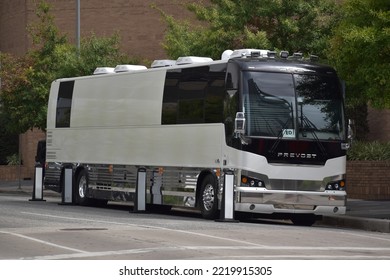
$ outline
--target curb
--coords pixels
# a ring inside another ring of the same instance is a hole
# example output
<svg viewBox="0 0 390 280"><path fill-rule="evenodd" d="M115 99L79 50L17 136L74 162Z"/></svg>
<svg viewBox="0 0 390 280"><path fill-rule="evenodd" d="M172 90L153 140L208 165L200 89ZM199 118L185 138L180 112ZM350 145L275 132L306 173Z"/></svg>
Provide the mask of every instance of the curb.
<svg viewBox="0 0 390 280"><path fill-rule="evenodd" d="M0 188L0 193L2 194L13 195L30 196L31 198L32 194L32 191L28 190L21 189L11 190L1 190ZM43 198L46 197L61 197L61 194L55 192L44 190L43 191Z"/></svg>
<svg viewBox="0 0 390 280"><path fill-rule="evenodd" d="M386 233L390 233L390 220L384 219L379 219L359 217L343 216L323 216L322 220L317 223L321 225L332 226L340 228L360 229L361 230Z"/></svg>

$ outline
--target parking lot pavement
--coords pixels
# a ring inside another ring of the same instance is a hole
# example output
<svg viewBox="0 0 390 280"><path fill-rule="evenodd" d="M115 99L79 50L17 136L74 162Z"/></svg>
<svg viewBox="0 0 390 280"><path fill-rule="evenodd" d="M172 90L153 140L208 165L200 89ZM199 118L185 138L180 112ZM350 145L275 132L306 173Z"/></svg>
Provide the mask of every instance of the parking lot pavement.
<svg viewBox="0 0 390 280"><path fill-rule="evenodd" d="M334 215L324 216L321 221L316 221L316 225L358 229L369 231L374 231L379 232L390 233L390 200L376 201L353 199L347 199L347 211L345 215ZM33 191L33 180L22 180L20 181L0 181L0 194L2 193L26 195L32 195ZM43 189L43 197L61 197L61 195L52 191Z"/></svg>

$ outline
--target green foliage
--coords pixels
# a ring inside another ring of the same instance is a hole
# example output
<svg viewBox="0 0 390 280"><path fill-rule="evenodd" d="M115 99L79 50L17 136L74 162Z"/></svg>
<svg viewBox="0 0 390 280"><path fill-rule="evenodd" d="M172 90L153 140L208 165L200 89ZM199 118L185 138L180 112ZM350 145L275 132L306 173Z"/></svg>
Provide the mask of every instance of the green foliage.
<svg viewBox="0 0 390 280"><path fill-rule="evenodd" d="M19 138L18 134L8 132L6 129L6 124L10 122L9 118L5 114L0 111L0 165L8 164L7 163L7 157L13 154L18 153L18 148Z"/></svg>
<svg viewBox="0 0 390 280"><path fill-rule="evenodd" d="M2 90L2 103L5 113L12 119L7 127L10 131L21 133L32 127L37 127L43 129L46 127L46 106L48 98L48 93L51 82L55 77L55 73L58 68L59 61L55 54L57 47L67 43L65 37L60 35L54 23L53 17L50 14L50 6L44 1L40 1L37 5L37 13L38 21L28 27L31 36L35 45L35 49L30 52L23 58L19 59L20 63L13 65L7 64L7 71L16 73L13 77L9 78L6 72L5 79L9 79L10 87Z"/></svg>
<svg viewBox="0 0 390 280"><path fill-rule="evenodd" d="M17 154L13 154L7 157L7 165L18 165L20 164L19 155Z"/></svg>
<svg viewBox="0 0 390 280"><path fill-rule="evenodd" d="M373 107L380 108L390 108L390 1L386 0L347 0L342 3L341 10L343 15L341 20L334 30L334 35L330 43L329 51L332 64L334 64L342 78L346 80L347 86L347 96L349 100L354 99L362 100L370 103Z"/></svg>
<svg viewBox="0 0 390 280"><path fill-rule="evenodd" d="M390 142L384 143L376 142L378 141L371 142L355 141L352 145L348 152L347 156L348 160L354 161L363 160L382 160L386 161L390 160Z"/></svg>
<svg viewBox="0 0 390 280"><path fill-rule="evenodd" d="M366 139L369 132L369 128L367 119L368 115L368 110L367 103L363 100L354 99L350 99L346 104L346 112L347 118L353 120L354 122L353 131L353 135L354 139L358 140L363 141Z"/></svg>
<svg viewBox="0 0 390 280"><path fill-rule="evenodd" d="M239 1L228 0L211 0L211 4L193 3L188 6L189 10L193 12L199 20L206 23L202 25L194 26L188 22L177 20L160 10L168 25L168 29L163 46L172 58L185 55L201 55L219 58L223 50L245 48L281 49L293 52L315 53L322 56L328 38L337 15L334 2L330 0L246 0Z"/></svg>
<svg viewBox="0 0 390 280"><path fill-rule="evenodd" d="M115 34L111 37L99 38L92 34L90 36L86 37L81 40L80 50L77 50L75 46L71 45L59 45L54 54L59 62L58 70L55 73L56 78L61 78L79 76L88 75L92 74L96 67L100 67L104 66L109 67L114 67L119 64L138 64L140 60L135 58L131 59L119 51L119 46L120 40L119 36Z"/></svg>

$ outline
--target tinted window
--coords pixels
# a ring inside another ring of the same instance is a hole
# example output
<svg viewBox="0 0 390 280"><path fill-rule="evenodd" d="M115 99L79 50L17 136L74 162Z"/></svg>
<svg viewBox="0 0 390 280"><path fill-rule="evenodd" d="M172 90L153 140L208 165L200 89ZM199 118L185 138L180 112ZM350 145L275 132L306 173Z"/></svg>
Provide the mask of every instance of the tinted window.
<svg viewBox="0 0 390 280"><path fill-rule="evenodd" d="M344 128L343 105L341 91L337 77L330 76L310 75L294 75L296 86L298 113L299 136L302 138L332 140L337 140L344 139Z"/></svg>
<svg viewBox="0 0 390 280"><path fill-rule="evenodd" d="M292 74L259 72L245 72L244 77L246 81L245 86L245 92L247 92L244 98L245 115L247 122L248 136L261 136L280 137L295 138L295 133L294 124L295 98Z"/></svg>
<svg viewBox="0 0 390 280"><path fill-rule="evenodd" d="M74 81L68 81L64 82L61 82L59 88L58 96L57 100L56 121L56 127L70 127L71 108L73 92L74 85Z"/></svg>
<svg viewBox="0 0 390 280"><path fill-rule="evenodd" d="M202 123L214 123L223 122L223 102L225 91L224 81L225 77L224 64L222 65L217 65L179 69L167 71L164 89L162 112L162 124L179 124Z"/></svg>

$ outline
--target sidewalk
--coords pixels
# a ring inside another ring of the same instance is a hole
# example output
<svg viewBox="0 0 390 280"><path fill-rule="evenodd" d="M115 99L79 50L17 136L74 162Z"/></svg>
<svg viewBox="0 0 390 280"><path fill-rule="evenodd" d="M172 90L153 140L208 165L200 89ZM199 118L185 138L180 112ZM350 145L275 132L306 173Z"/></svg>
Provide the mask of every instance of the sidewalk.
<svg viewBox="0 0 390 280"><path fill-rule="evenodd" d="M378 201L370 201L354 199L347 199L347 210L346 215L336 215L324 216L322 220L315 223L318 225L345 228L361 229L361 230L381 232L386 233L390 233L390 200ZM22 180L20 181L0 181L0 194L17 194L31 196L33 191L33 180ZM61 195L55 192L48 190L43 190L43 198L48 197L61 197Z"/></svg>

